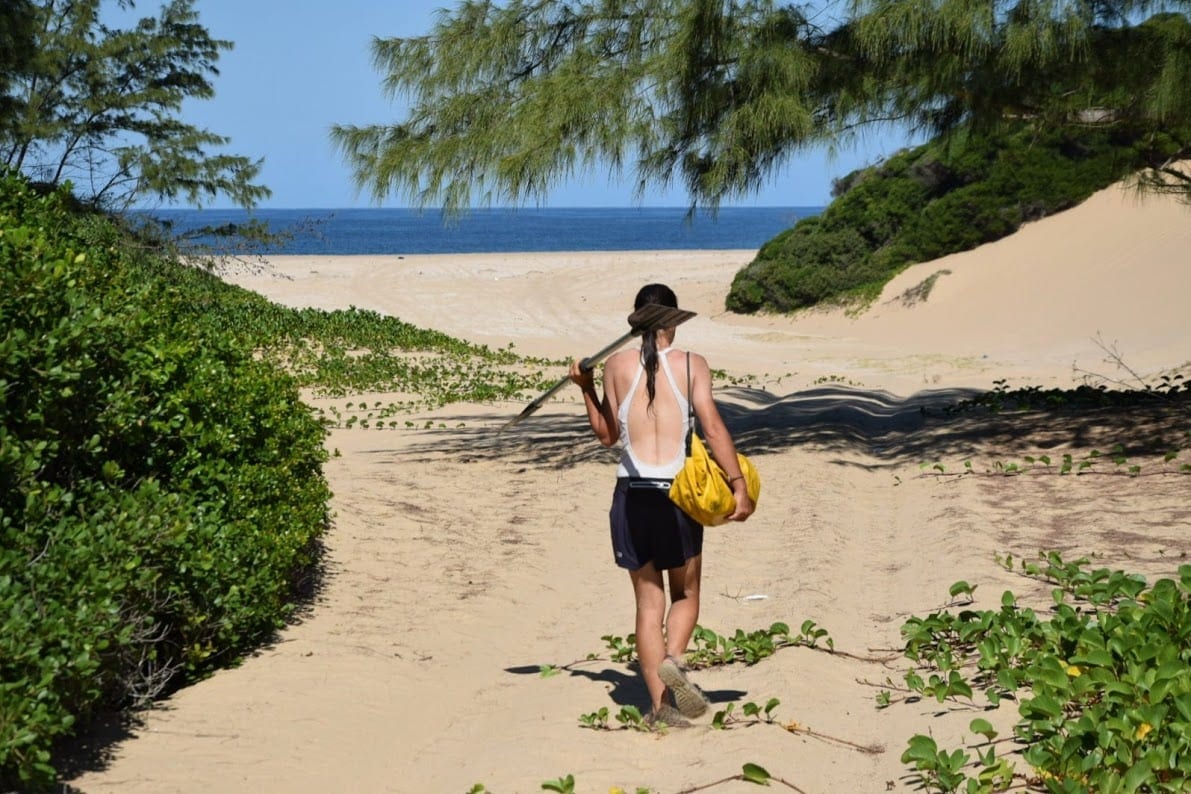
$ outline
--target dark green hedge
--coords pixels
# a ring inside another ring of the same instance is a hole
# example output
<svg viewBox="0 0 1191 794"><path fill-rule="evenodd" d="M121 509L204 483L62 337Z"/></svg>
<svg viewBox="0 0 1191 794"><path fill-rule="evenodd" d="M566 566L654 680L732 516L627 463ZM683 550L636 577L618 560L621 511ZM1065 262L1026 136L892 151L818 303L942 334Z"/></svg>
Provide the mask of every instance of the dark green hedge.
<svg viewBox="0 0 1191 794"><path fill-rule="evenodd" d="M1011 234L1024 223L1075 206L1093 193L1144 167L1191 150L1191 137L1111 127L1044 132L1025 127L1014 131L953 137L901 152L880 165L853 173L836 185L836 197L821 215L806 219L762 246L754 260L736 275L725 304L729 310L746 313L761 311L788 312L821 304L846 304L874 299L892 277L909 265L976 247Z"/></svg>
<svg viewBox="0 0 1191 794"><path fill-rule="evenodd" d="M234 658L269 636L290 614L299 578L309 574L328 515L329 491L322 473L324 429L301 403L292 380L255 358L243 341L200 320L186 305L186 293L152 275L162 267L139 259L118 229L101 216L78 215L60 195L36 196L17 178L0 182L0 789L46 786L53 780L52 744L99 708L143 701Z"/></svg>

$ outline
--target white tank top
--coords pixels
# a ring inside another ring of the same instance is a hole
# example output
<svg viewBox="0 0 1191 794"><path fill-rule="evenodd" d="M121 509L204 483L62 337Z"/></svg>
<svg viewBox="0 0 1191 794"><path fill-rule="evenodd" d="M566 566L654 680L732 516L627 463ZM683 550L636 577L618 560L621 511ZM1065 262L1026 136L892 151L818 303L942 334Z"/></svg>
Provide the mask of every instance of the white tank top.
<svg viewBox="0 0 1191 794"><path fill-rule="evenodd" d="M629 411L642 377L645 372L644 363L639 359L639 365L626 400L619 406L618 413L619 434L622 441L622 452L617 472L617 477L633 477L663 479L672 479L682 468L685 461L685 444L680 444L676 457L668 462L657 464L646 463L639 460L632 449L628 425ZM657 351L660 368L674 393L682 416L682 431L684 440L690 425L688 398L684 397L675 380L666 355L670 348Z"/></svg>

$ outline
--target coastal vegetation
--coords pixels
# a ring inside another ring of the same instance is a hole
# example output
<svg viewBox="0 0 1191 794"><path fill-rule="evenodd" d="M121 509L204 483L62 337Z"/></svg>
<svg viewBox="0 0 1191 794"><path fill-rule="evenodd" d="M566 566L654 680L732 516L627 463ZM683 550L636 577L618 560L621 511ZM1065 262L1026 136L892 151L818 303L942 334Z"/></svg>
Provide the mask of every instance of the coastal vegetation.
<svg viewBox="0 0 1191 794"><path fill-rule="evenodd" d="M53 744L105 709L141 704L238 657L270 636L293 612L296 594L315 572L319 538L327 524L329 491L322 473L324 429L300 402L294 379L255 357L236 335L199 321L190 294L154 275L164 265L140 254L118 227L100 214L78 214L65 194L38 195L24 180L6 177L0 185L0 590L0 788L33 789L54 780Z"/></svg>
<svg viewBox="0 0 1191 794"><path fill-rule="evenodd" d="M262 162L220 151L229 141L226 137L182 121L183 102L211 98L220 54L232 48L232 42L213 38L199 22L194 0L163 1L156 17L143 17L127 28L112 23L111 15L132 9L132 2L106 3L101 0L5 0L0 13L0 165L24 174L45 189L71 182L76 199L110 209L122 209L152 198L198 206L222 194L239 206L251 207L272 193L256 181Z"/></svg>
<svg viewBox="0 0 1191 794"><path fill-rule="evenodd" d="M900 759L913 767L923 790L943 792L987 792L1007 790L1022 776L1030 789L1054 792L1182 792L1191 776L1191 574L1191 565L1180 565L1177 578L1147 583L1143 577L1107 568L1090 568L1088 558L1069 561L1050 551L1036 561L1018 560L1020 573L1053 586L1053 602L1044 618L1034 609L1021 605L1011 590L1002 593L999 609L933 613L924 618L913 617L902 627L906 657L915 664L904 676L904 686L891 685L878 696L878 707L889 707L895 688L902 698L926 697L972 709L971 734L977 737L967 748L945 749L928 734L913 735ZM1019 715L1011 738L1003 739L981 712L1008 699L1014 701ZM1020 755L1033 774L1021 775L1012 760ZM1008 555L1000 561L1011 572L1015 561ZM1018 747L1007 755L1002 745L1006 739Z"/></svg>
<svg viewBox="0 0 1191 794"><path fill-rule="evenodd" d="M983 794L1011 790L1073 794L1084 792L1184 792L1191 766L1191 564L1179 565L1177 578L1162 578L1150 584L1140 575L1091 565L1090 558L1068 560L1050 550L1033 561L996 557L1005 570L1052 587L1050 606L1023 604L1011 590L1001 593L998 609L975 609L977 586L961 580L950 587L948 607L923 617L910 616L901 627L903 656L912 663L899 684L889 677L877 685L876 709L930 699L954 711L969 712L970 743L957 749L944 748L929 731L910 736L899 760L911 770L909 780L924 792ZM834 643L816 644L827 632L806 619L798 637L783 623L748 633L738 628L730 637L699 626L686 661L692 668L761 662L781 649L797 647L888 666L894 656L868 657L838 651ZM715 714L710 727L720 730L753 725L770 726L866 754L879 754L885 749L822 733L798 722L777 719L778 697L759 702L729 703ZM579 727L594 730L666 730L649 724L631 704L613 715L607 706L578 716ZM742 775L686 788L684 792L704 791L739 778L763 785L772 779L796 790L802 790L749 762ZM636 657L635 638L604 635L610 662L629 663ZM1011 702L1019 715L1009 736L1000 736L992 714ZM567 665L542 665L543 679L603 658L594 653ZM541 784L544 790L576 790L571 775ZM472 791L487 791L480 783Z"/></svg>
<svg viewBox="0 0 1191 794"><path fill-rule="evenodd" d="M931 142L840 180L830 208L770 241L735 279L725 307L736 312L788 312L822 304L864 306L899 269L1003 237L1024 223L1067 208L1128 175L1142 188L1191 196L1191 176L1176 165L1191 155L1191 24L1182 2L1153 4L1122 0L1076 6L997 0L920 3L872 0L852 4L841 18L773 0L726 3L701 0L605 0L593 3L563 2L464 3L444 14L426 36L376 40L373 52L387 92L414 98L407 119L397 125L336 126L332 137L352 167L357 185L379 199L393 194L458 213L477 203L541 201L551 187L580 169L632 167L639 189L681 181L694 208L752 194L782 163L818 145L838 149L867 127L895 125L925 136Z"/></svg>
<svg viewBox="0 0 1191 794"><path fill-rule="evenodd" d="M802 220L762 246L754 260L736 275L725 302L728 309L739 312L788 312L823 305L863 306L877 297L886 283L906 266L970 249L1008 235L1026 223L1074 206L1094 192L1158 164L1191 153L1191 136L1116 127L1046 130L1023 124L1012 130L957 133L896 154L877 165L854 172L837 183L833 201L822 214Z"/></svg>
<svg viewBox="0 0 1191 794"><path fill-rule="evenodd" d="M386 420L417 407L520 397L549 385L543 362L480 347L367 311L287 310L178 260L163 241L143 239L54 185L87 166L90 204L113 204L143 193L195 202L221 191L249 206L268 192L252 184L258 164L201 153L224 140L168 119L186 97L203 97L220 43L194 24L193 2L174 0L153 28L98 36L94 2L75 3L57 27L45 24L55 4L16 2L0 10L0 137L10 168L50 178L3 177L0 193L0 788L38 789L54 783L56 744L104 711L139 705L237 660L293 618L318 578L319 539L328 526L330 493L322 471L329 423L302 400L383 391L406 395L378 410ZM594 11L564 3L463 4L425 39L377 43L395 88L414 86L425 100L401 129L338 129L337 139L375 193L404 189L421 201L466 207L476 178L494 198L533 198L576 166L604 156L619 164L636 152L642 183L682 177L694 201L712 203L746 192L795 149L882 118L910 122L946 135L847 179L828 213L773 240L735 282L729 300L739 311L790 310L825 301L871 298L885 278L907 264L992 240L1144 165L1155 189L1187 190L1168 162L1186 154L1188 47L1188 28L1185 14L1160 14L1134 25L1135 3L1099 3L1087 17L1053 18L997 3L988 38L973 26L970 3L941 2L895 25L906 4L873 2L855 23L824 31L790 6L648 0L632 7L606 0ZM1056 585L1055 605L1045 620L1005 593L999 610L913 617L902 631L915 668L904 689L967 707L982 690L990 706L1019 697L1015 739L1036 776L1017 775L993 751L991 725L973 719L976 759L915 736L904 754L927 790L988 790L1021 783L1035 790L1162 791L1185 779L1191 703L1187 569L1155 584L1047 556L1021 571ZM696 664L756 663L787 646L843 655L826 631L808 619L795 634L785 624L725 637L700 629L692 656ZM115 56L126 86L144 78L144 93L114 94L85 67ZM102 177L88 170L114 134L149 130L145 146L117 149ZM34 101L33 86L49 72L69 75L54 105ZM774 699L741 707L756 723L773 724ZM111 100L90 126L79 119L86 97ZM632 658L631 641L608 635L614 657ZM763 783L769 774L749 763L743 778ZM974 587L958 582L951 594L971 597ZM599 710L580 722L606 723ZM737 720L729 707L717 728Z"/></svg>
<svg viewBox="0 0 1191 794"><path fill-rule="evenodd" d="M55 745L102 712L137 706L236 660L268 639L289 619L317 579L320 538L329 521L324 422L301 400L300 388L313 393L398 390L418 395L417 405L517 397L544 387L536 366L507 351L491 351L365 311L287 310L160 251L159 243L132 236L116 218L81 209L68 193L36 191L21 177L0 180L0 617L0 789L32 790L53 783Z"/></svg>

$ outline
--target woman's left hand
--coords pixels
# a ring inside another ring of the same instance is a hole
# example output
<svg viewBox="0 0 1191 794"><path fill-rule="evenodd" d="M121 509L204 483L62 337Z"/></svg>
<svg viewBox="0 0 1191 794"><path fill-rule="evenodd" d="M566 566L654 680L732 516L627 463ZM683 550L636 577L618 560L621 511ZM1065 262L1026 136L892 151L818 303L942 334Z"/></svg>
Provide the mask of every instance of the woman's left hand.
<svg viewBox="0 0 1191 794"><path fill-rule="evenodd" d="M735 494L736 509L727 518L728 521L745 521L755 510L755 504L749 496L746 489L743 492Z"/></svg>

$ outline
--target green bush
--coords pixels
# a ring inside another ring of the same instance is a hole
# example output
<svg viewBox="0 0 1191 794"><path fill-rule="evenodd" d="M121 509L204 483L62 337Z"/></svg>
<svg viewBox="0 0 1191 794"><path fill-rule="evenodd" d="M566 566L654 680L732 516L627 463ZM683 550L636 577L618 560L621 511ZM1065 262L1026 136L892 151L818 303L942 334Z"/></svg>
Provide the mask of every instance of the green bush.
<svg viewBox="0 0 1191 794"><path fill-rule="evenodd" d="M506 398L549 386L554 380L526 365L548 363L478 346L368 311L291 310L179 261L171 243L82 207L65 193L39 197L18 179L0 179L0 622L0 789L45 787L53 780L53 742L77 729L98 708L134 706L232 660L267 637L289 614L299 580L311 573L330 495L323 475L325 428L299 400L298 387L336 395L354 390L410 392L427 404Z"/></svg>
<svg viewBox="0 0 1191 794"><path fill-rule="evenodd" d="M1011 234L1023 224L1074 206L1095 192L1137 170L1189 151L1191 134L1100 128L1065 133L1022 127L1013 131L941 139L891 157L881 165L855 172L839 182L835 199L820 216L805 219L761 247L756 258L736 275L726 301L727 309L739 312L789 312L821 304L835 305L871 302L891 278L907 266L976 247Z"/></svg>
<svg viewBox="0 0 1191 794"><path fill-rule="evenodd" d="M294 380L255 358L243 340L184 309L183 292L151 274L162 265L139 260L118 229L100 216L78 215L57 194L38 198L18 179L0 183L0 621L0 787L38 788L53 781L52 746L97 708L143 701L236 657L268 636L290 615L297 579L309 573L326 520L329 491L322 475L324 429L299 401Z"/></svg>

